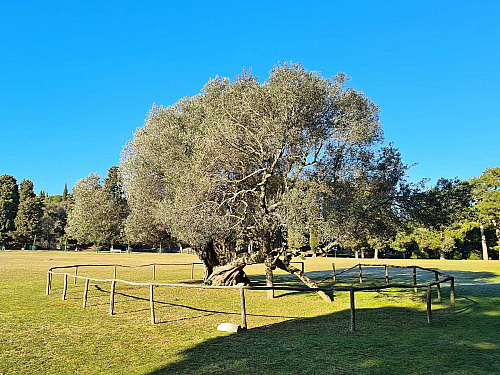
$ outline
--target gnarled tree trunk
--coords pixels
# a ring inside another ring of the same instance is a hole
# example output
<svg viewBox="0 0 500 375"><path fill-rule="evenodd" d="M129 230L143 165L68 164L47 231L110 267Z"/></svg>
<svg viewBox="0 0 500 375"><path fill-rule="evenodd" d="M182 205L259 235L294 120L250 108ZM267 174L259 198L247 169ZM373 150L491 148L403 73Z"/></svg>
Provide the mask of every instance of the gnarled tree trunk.
<svg viewBox="0 0 500 375"><path fill-rule="evenodd" d="M213 241L211 241L205 245L195 248L195 251L198 257L204 264L204 268L203 281L207 281L211 274L212 274L215 267L220 266L220 262L217 253L216 253L213 245Z"/></svg>
<svg viewBox="0 0 500 375"><path fill-rule="evenodd" d="M247 265L259 263L264 263L266 267L266 286L273 289L273 270L277 267L295 275L310 288L317 288L318 286L300 270L290 265L291 254L283 261L279 258L278 253L273 254L271 250L270 241L266 245L265 238L263 244L263 248L259 251L250 253L246 252L236 254L235 249L231 247L231 243L227 241L223 244L215 244L211 241L205 245L195 249L196 253L205 266L204 275L204 281L208 281L215 286L230 286L242 283L246 285L250 285L250 280L243 269ZM332 300L326 293L319 291L318 294L326 301L331 302ZM274 289L268 290L268 298L274 298Z"/></svg>
<svg viewBox="0 0 500 375"><path fill-rule="evenodd" d="M204 281L207 281L213 275L215 268L228 264L235 258L236 254L235 243L229 239L221 243L216 243L215 241L211 240L205 245L195 248L195 252L204 265Z"/></svg>
<svg viewBox="0 0 500 375"><path fill-rule="evenodd" d="M249 264L262 263L266 260L266 256L263 251L252 253L243 253L239 254L232 260L226 264L215 268L207 280L211 281L212 285L218 285L223 286L236 285L243 282L246 285L250 284L250 280L243 270L244 267Z"/></svg>

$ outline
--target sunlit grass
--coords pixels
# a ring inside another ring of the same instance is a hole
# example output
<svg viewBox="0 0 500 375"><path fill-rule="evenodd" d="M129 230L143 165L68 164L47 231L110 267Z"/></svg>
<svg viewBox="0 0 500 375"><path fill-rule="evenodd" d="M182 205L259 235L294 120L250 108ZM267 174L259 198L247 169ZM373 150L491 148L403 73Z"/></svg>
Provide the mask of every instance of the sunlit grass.
<svg viewBox="0 0 500 375"><path fill-rule="evenodd" d="M350 333L349 294L337 291L333 304L326 303L314 293L277 291L275 300L267 300L265 291L246 291L249 331L238 334L230 334L215 330L220 322L240 323L240 302L238 290L207 290L159 287L155 288L156 325L151 325L149 315L149 288L117 283L114 316L109 315L109 282L90 282L87 307L82 309L83 281L79 279L75 286L71 277L66 301L62 301L63 276L54 275L51 295L45 296L46 274L50 267L77 264L112 264L135 265L151 263L184 263L199 262L195 256L183 254L112 254L13 251L0 253L0 374L51 373L165 373L198 374L218 373L261 374L390 373L467 374L500 373L496 352L500 346L498 314L500 310L500 262L462 261L344 259L338 258L306 258L305 267L311 278L318 280L330 275L333 261L337 270L363 263L418 265L440 269L456 277L457 313L449 310L448 286L443 286L443 303L438 303L434 293L432 326L426 326L425 291L389 290L356 294L357 333ZM195 280L190 279L191 266L156 266L156 282L201 283L202 266L195 267ZM153 270L149 268L117 269L117 277L125 280L150 282ZM92 269L79 268L78 275L100 278L112 278L114 269L101 267ZM262 264L245 268L252 279L262 282L264 270ZM278 270L275 279L277 284L301 285L292 277ZM332 285L331 280L325 280L324 286ZM356 282L354 269L350 281ZM411 270L407 280L411 282Z"/></svg>

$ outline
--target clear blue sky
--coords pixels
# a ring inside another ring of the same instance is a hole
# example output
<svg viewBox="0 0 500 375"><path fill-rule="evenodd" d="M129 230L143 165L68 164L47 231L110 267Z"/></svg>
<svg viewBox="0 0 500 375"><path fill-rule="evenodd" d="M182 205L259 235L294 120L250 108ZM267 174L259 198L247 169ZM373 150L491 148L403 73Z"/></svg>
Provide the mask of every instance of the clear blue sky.
<svg viewBox="0 0 500 375"><path fill-rule="evenodd" d="M277 61L301 62L308 70L320 70L325 77L342 71L353 77L352 84L381 106L386 140L396 142L406 163L420 163L409 172L412 181L428 176L433 184L441 176L465 179L478 175L487 167L500 166L500 1L181 1L45 1L1 0L0 7L0 174L11 174L19 180L29 178L34 182L36 191L43 190L60 195L66 181L70 190L77 180L93 172L105 175L108 168L118 164L121 150L136 128L142 126L146 114L154 102L164 105L174 104L180 97L196 95L207 80L217 75L234 77L245 65L263 80Z"/></svg>

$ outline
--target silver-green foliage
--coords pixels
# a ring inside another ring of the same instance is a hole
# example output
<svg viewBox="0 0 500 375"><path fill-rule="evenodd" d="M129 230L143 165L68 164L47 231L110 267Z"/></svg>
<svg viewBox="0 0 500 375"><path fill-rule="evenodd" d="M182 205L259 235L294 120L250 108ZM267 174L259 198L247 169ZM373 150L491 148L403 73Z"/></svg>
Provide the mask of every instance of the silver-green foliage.
<svg viewBox="0 0 500 375"><path fill-rule="evenodd" d="M237 234L266 243L277 231L300 222L319 231L330 228L322 224L321 206L318 199L327 188L324 183L347 176L346 168L354 168L344 156L349 153L353 158L382 139L382 131L378 117L379 107L362 93L348 86L348 78L341 73L330 79L324 78L317 72L308 71L299 64L280 64L273 68L268 79L261 84L250 72L245 70L233 80L217 77L206 84L201 94L183 99L171 107L153 107L143 127L138 129L123 151L121 165L124 183L132 212L130 217L147 216L155 225L171 232L174 237L193 245L200 245L212 240L221 240ZM307 207L303 216L295 209L299 204ZM128 231L133 231L134 221L128 221ZM320 239L332 235L318 233ZM332 168L335 172L327 173Z"/></svg>

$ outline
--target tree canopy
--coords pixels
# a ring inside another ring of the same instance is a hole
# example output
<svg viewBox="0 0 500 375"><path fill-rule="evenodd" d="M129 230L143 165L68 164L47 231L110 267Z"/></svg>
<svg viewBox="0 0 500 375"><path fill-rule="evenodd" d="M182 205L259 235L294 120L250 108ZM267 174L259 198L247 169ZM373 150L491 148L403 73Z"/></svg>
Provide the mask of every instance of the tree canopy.
<svg viewBox="0 0 500 375"><path fill-rule="evenodd" d="M164 227L173 237L194 247L211 273L213 266L225 265L212 274L211 279L215 282L221 274L223 282L245 280L240 270L248 263L265 261L269 268L278 267L297 273L287 258L281 259L273 253L272 242L301 224L299 231L310 233L311 228L320 241L342 237L340 219L333 214L332 207L340 207L341 190L348 201L351 187L359 188L356 179L366 179L366 192L381 197L379 202L365 208L365 213L378 211L378 217L391 215L389 207L393 202L391 190L398 184L404 174L397 150L392 148L380 149L383 134L378 115L380 109L365 94L350 87L348 78L342 72L332 78L323 78L320 73L308 71L299 64L279 64L272 69L267 80L261 84L247 69L233 80L218 77L208 82L198 96L184 98L171 107L153 107L143 127L137 130L123 151L121 165L125 188L130 201L143 202L142 206L159 226ZM249 255L241 245L251 240L257 244L256 252ZM362 220L369 221L367 213ZM395 182L387 183L394 176ZM134 216L134 203L131 207Z"/></svg>

